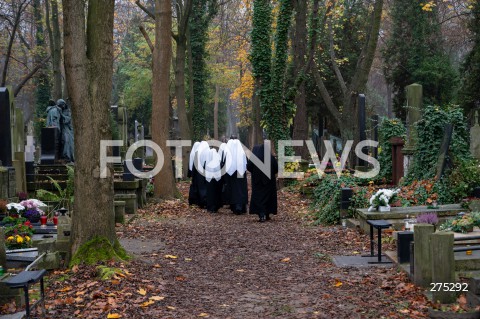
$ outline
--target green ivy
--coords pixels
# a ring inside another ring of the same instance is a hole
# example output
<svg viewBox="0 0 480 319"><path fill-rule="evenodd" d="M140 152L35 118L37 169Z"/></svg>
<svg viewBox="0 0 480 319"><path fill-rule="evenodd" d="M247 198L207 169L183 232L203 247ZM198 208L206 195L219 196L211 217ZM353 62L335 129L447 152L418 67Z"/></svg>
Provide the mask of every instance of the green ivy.
<svg viewBox="0 0 480 319"><path fill-rule="evenodd" d="M405 139L406 129L401 120L395 118L391 120L385 117L381 119L381 121L378 130L379 137L378 160L380 164L380 169L379 178L391 179L392 175L392 147L390 141L391 137L401 137Z"/></svg>
<svg viewBox="0 0 480 319"><path fill-rule="evenodd" d="M468 132L465 119L461 108L454 106L438 107L440 106L426 106L423 111L422 121L417 122L416 127L418 135L417 145L417 149L414 155L413 163L406 179L407 184L413 180L421 180L433 178L436 173L436 166L439 154L439 150L443 139L445 125L449 123L454 124L454 129L449 150L451 160L465 160L470 158Z"/></svg>
<svg viewBox="0 0 480 319"><path fill-rule="evenodd" d="M472 159L468 159L466 160L462 160L457 163L455 167L450 174L448 179L450 187L450 192L455 199L458 200L472 196L472 193L475 188L480 186L480 164L478 160Z"/></svg>
<svg viewBox="0 0 480 319"><path fill-rule="evenodd" d="M326 225L335 224L340 221L340 211L341 188L348 187L352 188L354 187L358 187L358 179L354 177L343 175L339 178L334 174L328 174L323 176L323 178L319 180L319 184L314 191L314 196L312 206L312 216L315 220L315 224L322 224Z"/></svg>

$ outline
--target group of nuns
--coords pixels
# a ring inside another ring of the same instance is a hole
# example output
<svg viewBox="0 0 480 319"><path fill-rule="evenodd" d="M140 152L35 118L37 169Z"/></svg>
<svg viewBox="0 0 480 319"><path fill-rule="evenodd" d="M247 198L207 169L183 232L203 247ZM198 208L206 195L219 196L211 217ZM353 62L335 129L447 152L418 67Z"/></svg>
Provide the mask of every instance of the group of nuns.
<svg viewBox="0 0 480 319"><path fill-rule="evenodd" d="M219 146L218 151L214 148L210 148L209 144L205 141L194 143L190 154L188 176L192 178L189 193L189 204L205 208L209 212L214 213L227 204L233 213L238 215L247 213L248 193L246 170L251 173L252 191L249 212L253 214L258 214L260 223L270 219L270 215L277 213L276 175L278 171L278 163L271 153L271 173L269 177L262 172L253 162L248 159L240 141L233 136L227 143L223 143ZM264 162L264 144L254 146L252 152L260 161Z"/></svg>

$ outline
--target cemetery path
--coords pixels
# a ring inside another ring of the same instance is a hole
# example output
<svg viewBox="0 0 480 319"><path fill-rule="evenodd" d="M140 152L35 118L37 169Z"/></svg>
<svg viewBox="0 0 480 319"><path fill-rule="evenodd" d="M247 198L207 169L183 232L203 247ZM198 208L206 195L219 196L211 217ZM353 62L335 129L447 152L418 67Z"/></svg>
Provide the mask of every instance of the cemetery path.
<svg viewBox="0 0 480 319"><path fill-rule="evenodd" d="M126 247L136 255L135 260L127 264L115 264L122 273L111 280L101 281L94 277L96 270L92 267L79 267L73 276L63 281L52 280L49 297L56 298L63 296L63 302L51 302L49 312L55 314L52 318L106 318L110 312L111 318L143 318L322 318L418 318L426 316L426 301L420 291L406 281L405 276L392 268L337 268L331 260L331 255L354 255L367 250L369 239L353 230L345 230L339 227L309 226L305 219L309 202L298 194L286 191L279 191L279 214L267 223L258 223L256 215L234 215L224 208L218 214L211 214L180 201L169 201L151 206L139 213L137 218L126 226L118 227L118 233ZM180 184L184 193L188 184Z"/></svg>

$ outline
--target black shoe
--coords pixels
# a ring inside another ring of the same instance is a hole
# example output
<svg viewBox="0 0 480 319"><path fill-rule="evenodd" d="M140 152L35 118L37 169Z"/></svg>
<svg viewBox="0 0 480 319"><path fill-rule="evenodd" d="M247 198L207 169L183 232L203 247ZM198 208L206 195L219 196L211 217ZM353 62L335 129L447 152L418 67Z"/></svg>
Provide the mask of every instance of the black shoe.
<svg viewBox="0 0 480 319"><path fill-rule="evenodd" d="M259 222L265 222L266 221L266 217L265 216L261 216L259 219Z"/></svg>

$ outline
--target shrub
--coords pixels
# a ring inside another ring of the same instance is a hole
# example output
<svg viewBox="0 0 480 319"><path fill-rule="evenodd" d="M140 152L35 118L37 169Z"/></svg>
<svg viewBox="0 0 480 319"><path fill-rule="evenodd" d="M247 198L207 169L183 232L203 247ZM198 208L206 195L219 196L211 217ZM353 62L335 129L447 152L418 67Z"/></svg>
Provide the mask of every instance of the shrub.
<svg viewBox="0 0 480 319"><path fill-rule="evenodd" d="M476 160L471 159L469 160L461 160L457 162L455 168L451 172L448 179L450 185L451 193L455 200L460 200L471 196L474 188L480 186L480 163Z"/></svg>
<svg viewBox="0 0 480 319"><path fill-rule="evenodd" d="M381 123L378 130L379 137L378 160L380 164L380 169L379 178L385 178L390 180L392 176L392 151L391 146L390 139L397 136L405 138L406 129L400 119L394 119L382 118Z"/></svg>
<svg viewBox="0 0 480 319"><path fill-rule="evenodd" d="M358 179L348 175L343 175L339 178L334 174L326 174L318 181L318 185L315 189L312 207L313 211L313 216L316 224L337 224L340 220L340 214L339 214L341 194L340 193L341 188L348 187L352 188L358 186Z"/></svg>
<svg viewBox="0 0 480 319"><path fill-rule="evenodd" d="M418 135L417 148L414 157L414 161L408 173L406 181L408 183L414 180L423 180L433 178L436 173L436 169L439 151L443 138L445 125L449 123L454 124L454 129L449 150L449 154L453 154L456 160L465 160L470 158L469 154L468 131L463 113L461 109L455 106L448 106L444 107L434 106L426 106L423 111L423 115L422 120L416 123L416 127Z"/></svg>

